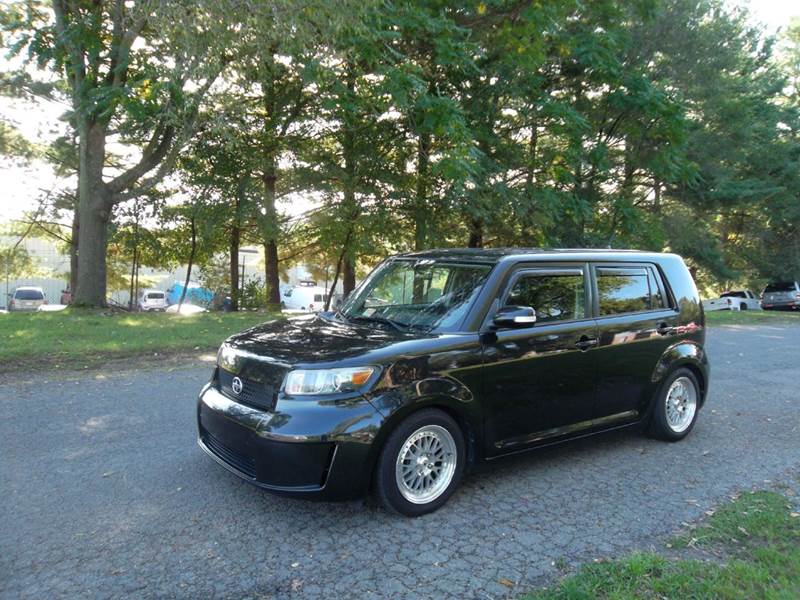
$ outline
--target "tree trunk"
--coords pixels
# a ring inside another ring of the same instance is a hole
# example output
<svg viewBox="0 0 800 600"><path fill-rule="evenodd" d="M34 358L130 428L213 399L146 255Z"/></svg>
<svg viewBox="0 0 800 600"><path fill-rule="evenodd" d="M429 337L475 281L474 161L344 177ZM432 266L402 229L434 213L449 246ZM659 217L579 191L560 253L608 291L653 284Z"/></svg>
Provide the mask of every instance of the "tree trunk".
<svg viewBox="0 0 800 600"><path fill-rule="evenodd" d="M347 111L345 115L345 129L343 139L344 173L345 171L343 195L345 213L350 220L350 225L345 241L342 257L343 283L343 296L347 296L355 288L355 257L357 244L353 239L360 212L360 208L356 199L356 190L358 181L357 172L356 142L357 128L352 111ZM348 62L347 69L347 84L350 97L355 97L355 72L352 63ZM329 301L331 301L335 292L335 282L330 294Z"/></svg>
<svg viewBox="0 0 800 600"><path fill-rule="evenodd" d="M264 224L263 228L265 257L265 275L268 292L268 304L275 308L280 306L280 299L277 239L279 224L275 205L277 173L275 155L270 151L265 154L264 161L264 173L263 177L264 189Z"/></svg>
<svg viewBox="0 0 800 600"><path fill-rule="evenodd" d="M264 243L265 255L265 275L268 289L267 294L268 304L275 308L280 306L280 281L278 263L278 252L275 240L269 240Z"/></svg>
<svg viewBox="0 0 800 600"><path fill-rule="evenodd" d="M137 272L138 258L138 242L139 220L138 200L134 209L135 220L134 229L134 238L133 240L134 244L132 265L129 296L129 310L134 310L134 303L136 299L134 295L134 277Z"/></svg>
<svg viewBox="0 0 800 600"><path fill-rule="evenodd" d="M356 285L355 259L351 256L346 256L343 267L343 296L346 296L352 292Z"/></svg>
<svg viewBox="0 0 800 600"><path fill-rule="evenodd" d="M415 200L413 217L415 229L414 248L418 251L427 247L429 213L427 197L428 191L429 163L429 155L431 144L430 133L421 133L418 138L417 159L417 174Z"/></svg>
<svg viewBox="0 0 800 600"><path fill-rule="evenodd" d="M95 123L82 123L80 127L79 162L79 215L80 225L78 241L78 274L74 300L75 304L87 306L105 306L107 285L106 274L106 259L108 235L108 225L113 205L110 193L102 177L104 163L105 141L106 132L104 127Z"/></svg>
<svg viewBox="0 0 800 600"><path fill-rule="evenodd" d="M530 194L534 183L536 182L536 167L538 138L538 126L537 121L535 118L531 126L531 132L528 143L528 168L526 174L526 186L528 194Z"/></svg>
<svg viewBox="0 0 800 600"><path fill-rule="evenodd" d="M324 310L328 311L334 294L345 256L350 240L353 229L353 222L351 222L345 241L344 245L337 261L336 268L333 279L324 304Z"/></svg>
<svg viewBox="0 0 800 600"><path fill-rule="evenodd" d="M187 266L187 271L184 285L178 305L178 312L180 315L181 308L184 302L187 292L190 279L196 251L196 220L194 215L191 216L191 248Z"/></svg>
<svg viewBox="0 0 800 600"><path fill-rule="evenodd" d="M135 288L134 294L135 292L135 297L138 299L140 286L139 285L139 278L140 262L137 256L137 260L135 266Z"/></svg>
<svg viewBox="0 0 800 600"><path fill-rule="evenodd" d="M470 232L468 242L468 248L483 248L483 223L481 219L475 218L470 219Z"/></svg>
<svg viewBox="0 0 800 600"><path fill-rule="evenodd" d="M661 181L657 177L654 181L654 193L653 212L657 214L660 213L661 207Z"/></svg>
<svg viewBox="0 0 800 600"><path fill-rule="evenodd" d="M238 200L237 202L237 213L236 220L231 228L230 243L230 288L231 310L238 311L239 303L239 261L238 259L241 234L238 219Z"/></svg>
<svg viewBox="0 0 800 600"><path fill-rule="evenodd" d="M73 217L71 231L70 246L69 250L70 254L70 276L69 280L70 302L73 303L75 291L77 287L78 267L78 250L79 228L79 218L77 204L73 210Z"/></svg>
<svg viewBox="0 0 800 600"><path fill-rule="evenodd" d="M135 298L134 293L134 289L136 270L138 256L137 255L138 248L135 245L132 260L131 273L130 277L129 292L129 305L128 307L130 311L134 311L134 304Z"/></svg>

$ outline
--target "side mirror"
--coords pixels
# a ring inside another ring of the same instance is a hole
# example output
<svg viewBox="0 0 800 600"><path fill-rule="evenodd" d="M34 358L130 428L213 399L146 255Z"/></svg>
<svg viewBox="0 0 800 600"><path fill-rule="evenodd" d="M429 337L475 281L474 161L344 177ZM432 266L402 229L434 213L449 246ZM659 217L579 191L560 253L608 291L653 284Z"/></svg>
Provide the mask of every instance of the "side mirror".
<svg viewBox="0 0 800 600"><path fill-rule="evenodd" d="M496 328L511 328L530 327L536 323L536 315L535 311L532 307L524 306L512 306L500 307L493 318L493 323Z"/></svg>

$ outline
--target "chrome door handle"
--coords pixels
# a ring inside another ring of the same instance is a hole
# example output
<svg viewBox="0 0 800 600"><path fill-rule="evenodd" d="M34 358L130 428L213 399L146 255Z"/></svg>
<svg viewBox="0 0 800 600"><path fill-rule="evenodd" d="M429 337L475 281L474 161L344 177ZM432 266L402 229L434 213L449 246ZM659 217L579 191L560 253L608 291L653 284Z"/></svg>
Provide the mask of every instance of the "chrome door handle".
<svg viewBox="0 0 800 600"><path fill-rule="evenodd" d="M664 336L669 335L674 333L674 328L670 327L666 322L661 322L663 323L659 323L656 330L658 334Z"/></svg>
<svg viewBox="0 0 800 600"><path fill-rule="evenodd" d="M586 351L590 348L597 345L599 342L597 338L590 338L584 335L576 342L575 346L582 351Z"/></svg>

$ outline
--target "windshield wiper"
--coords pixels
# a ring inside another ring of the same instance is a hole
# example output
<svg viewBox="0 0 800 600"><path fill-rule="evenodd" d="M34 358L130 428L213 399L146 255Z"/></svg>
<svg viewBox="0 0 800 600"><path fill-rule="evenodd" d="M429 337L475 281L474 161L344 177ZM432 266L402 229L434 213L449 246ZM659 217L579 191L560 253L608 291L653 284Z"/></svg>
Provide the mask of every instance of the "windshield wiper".
<svg viewBox="0 0 800 600"><path fill-rule="evenodd" d="M408 325L385 317L379 316L355 315L357 316L350 316L349 321L360 321L381 323L392 327L398 331L402 331L408 328Z"/></svg>

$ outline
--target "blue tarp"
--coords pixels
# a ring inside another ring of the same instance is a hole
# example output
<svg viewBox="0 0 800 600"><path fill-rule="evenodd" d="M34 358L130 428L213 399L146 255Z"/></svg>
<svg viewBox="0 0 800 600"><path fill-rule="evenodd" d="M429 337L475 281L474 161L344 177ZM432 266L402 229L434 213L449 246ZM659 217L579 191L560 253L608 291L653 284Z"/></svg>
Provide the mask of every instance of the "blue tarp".
<svg viewBox="0 0 800 600"><path fill-rule="evenodd" d="M190 282L187 291L184 303L187 303L202 306L208 306L212 302L213 296L213 291L203 287L198 284ZM166 291L166 297L168 305L176 304L179 302L184 286L183 282L174 282L172 286Z"/></svg>

